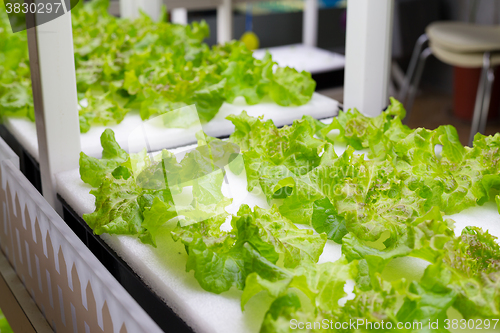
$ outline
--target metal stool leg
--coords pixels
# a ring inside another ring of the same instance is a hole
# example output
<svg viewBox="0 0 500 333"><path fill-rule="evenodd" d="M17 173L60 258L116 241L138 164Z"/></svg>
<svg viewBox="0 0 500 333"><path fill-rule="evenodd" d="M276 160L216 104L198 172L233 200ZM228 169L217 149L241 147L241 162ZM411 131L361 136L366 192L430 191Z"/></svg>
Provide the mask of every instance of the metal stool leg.
<svg viewBox="0 0 500 333"><path fill-rule="evenodd" d="M469 140L469 146L472 147L475 134L479 132L482 120L483 106L485 99L486 88L488 79L488 73L490 69L490 52L485 52L483 59L483 68L481 74L477 92L474 111ZM489 98L488 100L488 109L489 107Z"/></svg>
<svg viewBox="0 0 500 333"><path fill-rule="evenodd" d="M399 96L398 96L401 103L405 104L405 100L407 96L410 89L411 84L414 77L416 67L420 57L420 55L424 46L429 40L427 35L423 33L418 39L415 45L414 49L408 68L407 73L404 78L403 82L401 86Z"/></svg>
<svg viewBox="0 0 500 333"><path fill-rule="evenodd" d="M431 47L427 47L427 48L423 50L419 57L414 76L413 83L410 88L408 95L407 102L405 108L407 112L405 122L408 120L411 113L414 101L423 72L424 67L427 59L432 53Z"/></svg>
<svg viewBox="0 0 500 333"><path fill-rule="evenodd" d="M490 106L492 88L495 77L494 72L494 68L489 68L486 77L486 85L485 90L482 110L481 115L481 119L479 129L480 134L485 134L486 125Z"/></svg>

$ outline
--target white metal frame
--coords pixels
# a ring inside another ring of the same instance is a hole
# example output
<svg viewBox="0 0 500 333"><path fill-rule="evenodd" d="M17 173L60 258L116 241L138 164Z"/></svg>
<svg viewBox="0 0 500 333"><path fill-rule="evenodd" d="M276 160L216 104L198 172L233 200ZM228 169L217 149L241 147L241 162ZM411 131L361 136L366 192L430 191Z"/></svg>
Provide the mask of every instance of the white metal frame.
<svg viewBox="0 0 500 333"><path fill-rule="evenodd" d="M32 311L38 306L49 325L58 332L101 332L105 333L132 332L160 333L161 329L113 277L33 186L18 168L18 158L10 149L6 149L6 143L0 138L0 217L0 304L3 310L9 296L1 292L7 288L11 290L13 295L22 309L15 311L16 304L11 304L6 314L15 320L23 320L22 310L27 316L24 320L29 322L37 331L44 332L49 330L41 317ZM13 328L23 332L30 332L27 326L19 327L24 323L16 322ZM20 281L16 282L12 268ZM31 297L36 305L29 301L26 296ZM6 280L7 287L2 280Z"/></svg>
<svg viewBox="0 0 500 333"><path fill-rule="evenodd" d="M318 0L304 0L303 21L303 33L302 44L309 46L317 46L318 26Z"/></svg>
<svg viewBox="0 0 500 333"><path fill-rule="evenodd" d="M377 116L388 104L388 93L391 53L394 0L348 0L347 13L346 55L344 89L344 109L357 108L367 116Z"/></svg>
<svg viewBox="0 0 500 333"><path fill-rule="evenodd" d="M172 15L171 20L174 23L178 24L187 25L188 23L188 12L186 8L174 8L176 9L172 9L171 14Z"/></svg>
<svg viewBox="0 0 500 333"><path fill-rule="evenodd" d="M60 212L61 208L56 196L54 174L78 167L80 144L80 136L79 119L77 107L77 97L71 15L67 13L42 25L28 29L28 42L34 104L39 151L39 157L43 195L50 205Z"/></svg>
<svg viewBox="0 0 500 333"><path fill-rule="evenodd" d="M139 17L140 11L142 11L151 17L155 21L159 19L161 12L162 0L120 0L120 13L121 17L135 18Z"/></svg>
<svg viewBox="0 0 500 333"><path fill-rule="evenodd" d="M233 37L233 17L232 10L233 12L232 0L222 0L222 4L217 7L217 43L222 44L230 41Z"/></svg>

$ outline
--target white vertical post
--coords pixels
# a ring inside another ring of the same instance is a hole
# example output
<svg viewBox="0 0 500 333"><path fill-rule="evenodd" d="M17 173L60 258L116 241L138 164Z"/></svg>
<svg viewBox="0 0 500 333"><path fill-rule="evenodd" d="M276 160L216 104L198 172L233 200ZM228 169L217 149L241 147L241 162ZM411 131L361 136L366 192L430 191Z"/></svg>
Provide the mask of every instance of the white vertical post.
<svg viewBox="0 0 500 333"><path fill-rule="evenodd" d="M347 25L344 93L344 109L356 108L366 115L375 116L381 113L388 103L388 87L391 57L393 10L394 0L348 0L347 7Z"/></svg>
<svg viewBox="0 0 500 333"><path fill-rule="evenodd" d="M318 22L318 0L305 0L304 4L303 17L303 44L309 46L317 46Z"/></svg>
<svg viewBox="0 0 500 333"><path fill-rule="evenodd" d="M142 10L155 21L158 21L160 17L161 13L161 9L163 2L160 0L141 0L143 1L138 1L139 7Z"/></svg>
<svg viewBox="0 0 500 333"><path fill-rule="evenodd" d="M120 0L120 13L121 17L128 18L138 18L141 10L149 16L155 21L156 21L160 18L162 2L161 0Z"/></svg>
<svg viewBox="0 0 500 333"><path fill-rule="evenodd" d="M56 197L55 179L53 175L59 172L77 168L79 164L80 142L80 134L78 113L73 41L71 19L70 12L40 26L28 29L28 37L29 51L36 124L43 195L51 206L60 212L60 205Z"/></svg>
<svg viewBox="0 0 500 333"><path fill-rule="evenodd" d="M172 15L171 19L172 23L174 23L183 25L187 25L188 23L188 12L186 8L176 8L171 11L171 15Z"/></svg>
<svg viewBox="0 0 500 333"><path fill-rule="evenodd" d="M120 8L120 16L123 18L133 18L136 13L138 12L136 4L134 0L119 0Z"/></svg>
<svg viewBox="0 0 500 333"><path fill-rule="evenodd" d="M220 45L230 41L232 38L233 23L232 25L233 18L232 11L232 0L222 0L222 5L218 6L217 11L217 41Z"/></svg>

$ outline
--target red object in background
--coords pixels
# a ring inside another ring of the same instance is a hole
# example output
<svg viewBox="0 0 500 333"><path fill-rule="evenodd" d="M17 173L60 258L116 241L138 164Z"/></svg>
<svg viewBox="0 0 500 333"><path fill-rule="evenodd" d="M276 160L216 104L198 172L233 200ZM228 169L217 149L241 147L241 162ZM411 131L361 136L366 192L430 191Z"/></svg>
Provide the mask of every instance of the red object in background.
<svg viewBox="0 0 500 333"><path fill-rule="evenodd" d="M454 67L454 115L463 120L472 120L477 92L481 72L481 68L468 68ZM500 105L500 67L495 70L495 80L492 88L490 104L488 116L488 120L494 119L498 116Z"/></svg>

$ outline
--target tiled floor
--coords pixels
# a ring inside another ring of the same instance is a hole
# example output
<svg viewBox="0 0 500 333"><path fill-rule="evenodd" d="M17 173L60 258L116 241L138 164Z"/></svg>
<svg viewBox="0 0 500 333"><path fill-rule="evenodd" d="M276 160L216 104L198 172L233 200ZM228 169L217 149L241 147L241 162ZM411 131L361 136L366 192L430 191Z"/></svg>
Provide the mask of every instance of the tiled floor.
<svg viewBox="0 0 500 333"><path fill-rule="evenodd" d="M412 128L423 127L430 129L434 129L441 125L445 125L449 124L455 126L459 135L462 144L467 145L469 137L471 122L466 121L458 118L453 115L453 110L452 95L433 91L423 91L416 97L413 109L407 120L407 125ZM486 130L486 135L491 135L500 132L500 119L495 119L488 122ZM343 97L343 88L336 88L319 92L337 100L342 101Z"/></svg>

